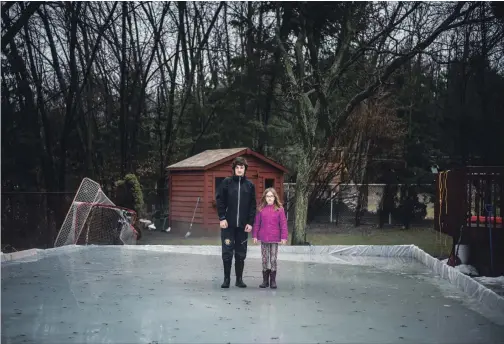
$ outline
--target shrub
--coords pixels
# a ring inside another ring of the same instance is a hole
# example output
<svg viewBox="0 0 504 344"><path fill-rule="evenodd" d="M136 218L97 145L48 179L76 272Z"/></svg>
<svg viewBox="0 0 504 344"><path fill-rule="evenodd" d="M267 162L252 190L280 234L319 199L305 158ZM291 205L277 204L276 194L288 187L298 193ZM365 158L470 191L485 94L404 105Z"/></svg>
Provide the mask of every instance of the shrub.
<svg viewBox="0 0 504 344"><path fill-rule="evenodd" d="M120 180L115 183L116 189L116 199L117 205L123 207L135 210L137 213L138 217L142 216L144 211L144 205L143 192L142 187L136 175L132 174L127 174L122 181Z"/></svg>

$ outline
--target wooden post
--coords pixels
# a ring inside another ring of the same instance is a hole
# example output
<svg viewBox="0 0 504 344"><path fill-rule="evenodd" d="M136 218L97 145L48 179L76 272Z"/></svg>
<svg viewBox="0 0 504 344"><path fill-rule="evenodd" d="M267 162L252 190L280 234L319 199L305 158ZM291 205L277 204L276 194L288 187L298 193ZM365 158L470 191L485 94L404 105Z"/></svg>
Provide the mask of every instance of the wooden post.
<svg viewBox="0 0 504 344"><path fill-rule="evenodd" d="M204 182L204 186L203 199L201 203L202 208L203 220L203 226L205 231L209 230L208 229L208 219L209 215L208 212L208 208L211 203L209 199L208 192L208 186L209 188L208 182L208 178L213 175L209 172L205 171L203 174Z"/></svg>
<svg viewBox="0 0 504 344"><path fill-rule="evenodd" d="M289 215L290 205L289 200L290 202L290 185L289 183L285 184L287 185L287 199L286 203L287 207L286 205L287 211L288 209L286 216L288 222L289 219Z"/></svg>
<svg viewBox="0 0 504 344"><path fill-rule="evenodd" d="M331 191L330 208L330 223L333 223L333 207L334 193L335 192Z"/></svg>

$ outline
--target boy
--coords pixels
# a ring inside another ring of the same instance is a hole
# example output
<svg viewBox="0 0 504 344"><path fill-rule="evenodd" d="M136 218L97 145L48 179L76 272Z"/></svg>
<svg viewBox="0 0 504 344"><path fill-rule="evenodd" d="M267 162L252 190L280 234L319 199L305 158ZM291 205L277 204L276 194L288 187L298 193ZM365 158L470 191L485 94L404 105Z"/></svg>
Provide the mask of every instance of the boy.
<svg viewBox="0 0 504 344"><path fill-rule="evenodd" d="M220 222L222 249L222 257L224 269L224 281L221 288L229 288L230 282L230 273L232 264L233 252L235 257L236 286L242 288L247 287L242 278L244 267L244 261L246 257L248 233L251 232L256 213L256 197L254 184L244 176L248 167L246 160L242 157L236 157L232 164L233 176L224 179L216 193L216 199L218 214Z"/></svg>

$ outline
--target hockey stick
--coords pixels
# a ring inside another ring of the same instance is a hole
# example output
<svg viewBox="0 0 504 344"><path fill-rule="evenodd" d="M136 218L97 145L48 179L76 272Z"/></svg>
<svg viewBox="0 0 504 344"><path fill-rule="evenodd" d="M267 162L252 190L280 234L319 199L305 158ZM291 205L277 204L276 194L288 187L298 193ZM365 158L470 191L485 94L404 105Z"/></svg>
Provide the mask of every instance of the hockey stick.
<svg viewBox="0 0 504 344"><path fill-rule="evenodd" d="M189 237L191 235L191 231L193 223L195 216L196 211L198 207L200 199L200 197L198 197L197 202L197 203L193 212L193 214L189 229L190 230L186 233L185 238Z"/></svg>

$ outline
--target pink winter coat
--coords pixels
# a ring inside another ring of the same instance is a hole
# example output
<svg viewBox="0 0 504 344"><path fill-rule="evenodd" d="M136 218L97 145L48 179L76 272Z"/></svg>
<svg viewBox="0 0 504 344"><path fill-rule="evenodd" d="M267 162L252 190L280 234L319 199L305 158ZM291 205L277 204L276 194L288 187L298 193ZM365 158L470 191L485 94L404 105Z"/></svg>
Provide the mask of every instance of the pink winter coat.
<svg viewBox="0 0 504 344"><path fill-rule="evenodd" d="M256 214L255 221L253 226L252 237L257 239L262 242L267 243L277 243L283 240L287 240L288 236L287 219L283 208L276 210L273 205L268 205Z"/></svg>

